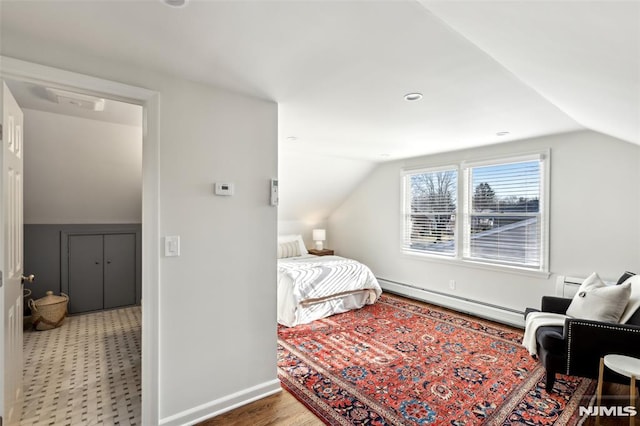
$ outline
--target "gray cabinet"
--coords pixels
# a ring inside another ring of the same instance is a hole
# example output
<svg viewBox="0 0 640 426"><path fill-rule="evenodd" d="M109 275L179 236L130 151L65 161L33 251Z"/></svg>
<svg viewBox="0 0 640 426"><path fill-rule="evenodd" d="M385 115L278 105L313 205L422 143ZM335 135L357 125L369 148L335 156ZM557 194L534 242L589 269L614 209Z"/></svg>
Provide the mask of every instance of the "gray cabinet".
<svg viewBox="0 0 640 426"><path fill-rule="evenodd" d="M136 304L136 233L115 233L113 234L72 234L68 236L68 279L69 313L78 313L131 305Z"/></svg>
<svg viewBox="0 0 640 426"><path fill-rule="evenodd" d="M104 285L103 274L103 235L71 235L69 238L69 287L68 291L70 300L68 309L70 313L82 312L103 309L103 289Z"/></svg>
<svg viewBox="0 0 640 426"><path fill-rule="evenodd" d="M104 280L104 308L112 308L136 304L136 281L135 234L115 234L113 235L104 235L104 253L105 257Z"/></svg>

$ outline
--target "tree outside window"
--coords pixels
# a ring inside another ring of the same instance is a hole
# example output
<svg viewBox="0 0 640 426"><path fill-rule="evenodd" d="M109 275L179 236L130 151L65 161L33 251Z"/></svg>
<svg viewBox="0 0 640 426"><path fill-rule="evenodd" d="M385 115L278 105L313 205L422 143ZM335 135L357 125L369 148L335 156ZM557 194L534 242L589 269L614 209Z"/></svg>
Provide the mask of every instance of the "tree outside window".
<svg viewBox="0 0 640 426"><path fill-rule="evenodd" d="M455 220L457 185L457 170L452 170L434 172L418 173L410 175L411 210L410 221L410 247L414 248L441 253L455 252Z"/></svg>

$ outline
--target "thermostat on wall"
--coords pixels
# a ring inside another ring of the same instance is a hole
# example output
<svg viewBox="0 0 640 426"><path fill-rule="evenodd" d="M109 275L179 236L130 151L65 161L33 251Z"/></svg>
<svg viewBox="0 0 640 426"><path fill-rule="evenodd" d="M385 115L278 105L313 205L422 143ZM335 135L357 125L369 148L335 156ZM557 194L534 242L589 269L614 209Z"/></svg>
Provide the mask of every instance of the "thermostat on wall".
<svg viewBox="0 0 640 426"><path fill-rule="evenodd" d="M234 186L233 183L215 183L215 194L218 195L229 196L233 195L234 190Z"/></svg>

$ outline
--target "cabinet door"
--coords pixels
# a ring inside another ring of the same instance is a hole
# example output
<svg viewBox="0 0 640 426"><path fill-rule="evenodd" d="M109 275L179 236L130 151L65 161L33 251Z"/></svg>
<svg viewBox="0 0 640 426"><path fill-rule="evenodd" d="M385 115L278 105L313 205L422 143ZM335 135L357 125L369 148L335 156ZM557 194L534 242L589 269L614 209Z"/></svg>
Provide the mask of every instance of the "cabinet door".
<svg viewBox="0 0 640 426"><path fill-rule="evenodd" d="M74 313L84 312L103 309L103 235L71 235L69 239L69 312Z"/></svg>
<svg viewBox="0 0 640 426"><path fill-rule="evenodd" d="M136 245L135 234L108 234L104 236L104 257L105 261L104 278L104 308L113 308L123 306L134 305L136 302Z"/></svg>

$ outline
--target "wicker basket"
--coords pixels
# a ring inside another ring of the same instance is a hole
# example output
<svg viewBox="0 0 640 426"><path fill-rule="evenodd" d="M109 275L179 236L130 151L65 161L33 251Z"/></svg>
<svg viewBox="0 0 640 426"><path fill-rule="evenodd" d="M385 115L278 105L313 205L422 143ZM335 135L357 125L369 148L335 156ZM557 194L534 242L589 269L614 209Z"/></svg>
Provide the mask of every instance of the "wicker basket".
<svg viewBox="0 0 640 426"><path fill-rule="evenodd" d="M46 296L35 301L31 299L29 301L29 306L32 312L32 327L37 330L49 330L57 327L62 324L67 313L67 308L69 297L63 293L59 296L53 295L53 291L47 291Z"/></svg>

